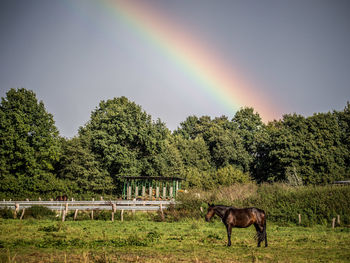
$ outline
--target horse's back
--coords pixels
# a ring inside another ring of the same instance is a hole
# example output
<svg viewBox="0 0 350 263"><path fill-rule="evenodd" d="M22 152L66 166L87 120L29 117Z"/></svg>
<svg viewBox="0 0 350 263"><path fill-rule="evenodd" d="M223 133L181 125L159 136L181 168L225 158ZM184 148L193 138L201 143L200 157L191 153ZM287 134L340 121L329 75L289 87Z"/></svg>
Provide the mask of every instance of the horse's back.
<svg viewBox="0 0 350 263"><path fill-rule="evenodd" d="M266 222L266 218L264 210L258 208L252 207L248 207L250 208L228 208L224 216L223 221L225 222L234 224L237 227L242 227L244 228L249 226L254 223L263 224Z"/></svg>
<svg viewBox="0 0 350 263"><path fill-rule="evenodd" d="M258 223L262 224L266 224L266 215L264 210L257 208L253 207L252 210L252 212L256 215L257 221Z"/></svg>

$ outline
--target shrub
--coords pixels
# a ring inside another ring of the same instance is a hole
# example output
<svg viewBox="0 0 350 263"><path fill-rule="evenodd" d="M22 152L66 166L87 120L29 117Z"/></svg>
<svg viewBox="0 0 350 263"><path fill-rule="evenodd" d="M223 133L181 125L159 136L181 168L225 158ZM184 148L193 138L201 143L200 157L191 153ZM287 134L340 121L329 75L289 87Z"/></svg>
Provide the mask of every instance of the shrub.
<svg viewBox="0 0 350 263"><path fill-rule="evenodd" d="M94 217L94 219L99 220L110 221L111 219L111 217L112 211L108 211L103 210L99 211L96 211Z"/></svg>
<svg viewBox="0 0 350 263"><path fill-rule="evenodd" d="M0 218L7 219L13 219L14 217L14 211L7 207L3 208L1 208L0 211Z"/></svg>
<svg viewBox="0 0 350 263"><path fill-rule="evenodd" d="M25 218L29 218L31 217L37 219L51 219L55 217L55 212L46 207L42 206L41 206L36 205L32 206L25 211Z"/></svg>
<svg viewBox="0 0 350 263"><path fill-rule="evenodd" d="M239 183L247 183L251 181L251 179L248 173L245 173L239 169L236 168L231 165L218 169L215 173L214 171L213 176L216 185L229 186Z"/></svg>

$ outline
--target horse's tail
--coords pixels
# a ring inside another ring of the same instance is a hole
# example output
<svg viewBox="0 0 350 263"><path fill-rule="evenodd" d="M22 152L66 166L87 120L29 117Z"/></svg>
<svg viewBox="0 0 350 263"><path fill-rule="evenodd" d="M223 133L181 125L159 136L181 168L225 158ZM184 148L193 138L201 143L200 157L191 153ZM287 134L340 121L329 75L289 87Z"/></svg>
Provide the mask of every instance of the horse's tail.
<svg viewBox="0 0 350 263"><path fill-rule="evenodd" d="M266 234L267 236L266 231L267 224L266 223L267 219L266 218L266 213L265 215L264 222L263 233L263 237L266 241Z"/></svg>
<svg viewBox="0 0 350 263"><path fill-rule="evenodd" d="M264 211L264 219L263 230L261 236L261 242L265 241L265 247L267 247L268 246L267 241L267 236L266 229L267 225L266 227L267 216Z"/></svg>

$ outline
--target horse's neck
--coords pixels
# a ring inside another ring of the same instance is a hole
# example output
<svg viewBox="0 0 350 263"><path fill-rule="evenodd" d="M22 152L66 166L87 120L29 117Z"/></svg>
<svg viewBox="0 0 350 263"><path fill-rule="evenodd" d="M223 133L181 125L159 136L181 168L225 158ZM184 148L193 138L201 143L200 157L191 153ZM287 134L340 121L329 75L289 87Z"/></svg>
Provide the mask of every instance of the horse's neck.
<svg viewBox="0 0 350 263"><path fill-rule="evenodd" d="M226 208L218 207L216 208L214 209L216 210L214 210L217 215L221 218L223 218L224 215L227 209Z"/></svg>

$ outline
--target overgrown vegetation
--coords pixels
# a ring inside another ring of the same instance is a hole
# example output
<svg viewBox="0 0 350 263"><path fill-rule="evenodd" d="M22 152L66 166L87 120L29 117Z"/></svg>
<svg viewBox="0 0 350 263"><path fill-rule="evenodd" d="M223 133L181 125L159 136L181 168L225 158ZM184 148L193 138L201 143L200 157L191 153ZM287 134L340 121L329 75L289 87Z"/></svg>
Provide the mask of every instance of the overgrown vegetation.
<svg viewBox="0 0 350 263"><path fill-rule="evenodd" d="M0 103L0 199L49 198L64 194L78 198L86 198L101 195L117 196L121 194L121 176L175 176L185 178L184 187L212 190L221 186L228 186L238 183L259 182L284 182L290 185L325 185L334 181L348 179L350 172L350 104L346 105L343 111L336 111L325 113L316 113L311 118L289 113L281 119L266 124L262 122L260 115L251 108L241 108L231 119L225 116L213 118L206 116L190 116L180 124L179 128L172 133L167 128L165 124L159 120L155 121L140 106L124 97L110 99L101 102L91 114L91 118L79 131L76 137L69 139L59 137L52 115L46 111L43 101L38 102L34 92L24 89L10 89Z"/></svg>
<svg viewBox="0 0 350 263"><path fill-rule="evenodd" d="M56 213L48 208L43 206L35 205L34 205L25 210L25 218L44 219L51 219L55 217Z"/></svg>
<svg viewBox="0 0 350 263"><path fill-rule="evenodd" d="M238 207L257 207L266 210L269 222L274 222L280 225L297 224L299 221L298 213L302 216L301 225L306 226L310 226L318 224L326 225L330 225L333 218L340 216L342 225L350 225L350 219L350 186L311 186L293 187L283 184L265 184L258 186L251 184L245 185L235 185L228 187L223 187L210 191L195 190L187 193L183 192L180 194L178 200L182 203L176 209L167 211L166 215L170 221L185 217L198 218L204 214L199 212L200 207L206 208L207 202Z"/></svg>

